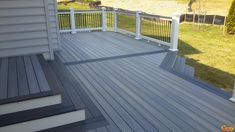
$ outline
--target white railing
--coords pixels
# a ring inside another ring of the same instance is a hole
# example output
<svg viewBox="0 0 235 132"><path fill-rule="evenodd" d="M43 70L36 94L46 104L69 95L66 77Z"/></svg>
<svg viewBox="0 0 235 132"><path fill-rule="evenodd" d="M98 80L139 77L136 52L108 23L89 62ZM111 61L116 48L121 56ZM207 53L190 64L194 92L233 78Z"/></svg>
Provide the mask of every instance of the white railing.
<svg viewBox="0 0 235 132"><path fill-rule="evenodd" d="M171 17L166 17L154 15L144 14L139 11L135 12L129 11L121 11L117 9L111 10L106 10L103 7L102 10L77 11L70 9L70 12L59 12L58 15L59 22L60 32L69 32L74 33L82 31L91 31L96 30L107 31L111 31L123 33L128 34L135 36L135 39L146 39L157 43L171 47L169 49L173 51L178 51L178 38L179 26L180 14L175 14Z"/></svg>

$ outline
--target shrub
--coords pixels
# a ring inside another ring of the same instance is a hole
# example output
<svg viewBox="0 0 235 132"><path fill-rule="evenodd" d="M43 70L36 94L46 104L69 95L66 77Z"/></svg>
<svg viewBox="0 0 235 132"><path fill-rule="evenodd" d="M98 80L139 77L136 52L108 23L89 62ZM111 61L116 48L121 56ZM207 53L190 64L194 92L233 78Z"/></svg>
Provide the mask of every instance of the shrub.
<svg viewBox="0 0 235 132"><path fill-rule="evenodd" d="M235 32L235 0L233 0L232 4L230 8L229 13L227 17L226 25L227 29L227 33L232 34L234 34Z"/></svg>

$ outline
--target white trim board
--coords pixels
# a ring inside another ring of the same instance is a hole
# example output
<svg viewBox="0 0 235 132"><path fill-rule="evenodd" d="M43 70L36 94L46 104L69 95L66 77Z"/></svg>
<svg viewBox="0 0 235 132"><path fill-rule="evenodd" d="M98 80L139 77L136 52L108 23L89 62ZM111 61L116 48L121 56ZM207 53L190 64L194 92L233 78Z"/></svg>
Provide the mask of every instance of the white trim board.
<svg viewBox="0 0 235 132"><path fill-rule="evenodd" d="M77 110L79 111L75 111L63 114L52 116L35 120L24 122L2 127L0 127L0 131L3 132L30 132L43 130L60 126L66 125L77 122L85 120L85 110Z"/></svg>
<svg viewBox="0 0 235 132"><path fill-rule="evenodd" d="M0 115L1 115L17 112L39 108L53 105L60 104L61 104L62 101L61 96L62 95L52 95L54 96L40 97L42 98L31 99L23 101L11 103L0 105Z"/></svg>

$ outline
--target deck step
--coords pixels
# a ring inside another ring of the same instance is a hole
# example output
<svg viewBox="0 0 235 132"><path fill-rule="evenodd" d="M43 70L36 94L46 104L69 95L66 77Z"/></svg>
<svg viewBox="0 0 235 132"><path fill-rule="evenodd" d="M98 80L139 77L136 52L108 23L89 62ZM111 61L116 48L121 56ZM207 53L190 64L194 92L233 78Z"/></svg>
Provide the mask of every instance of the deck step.
<svg viewBox="0 0 235 132"><path fill-rule="evenodd" d="M30 99L25 100L16 102L8 103L0 105L0 115L3 115L17 112L29 110L34 109L45 107L53 105L61 104L61 96L59 93L58 95L54 95L42 97Z"/></svg>
<svg viewBox="0 0 235 132"><path fill-rule="evenodd" d="M48 106L59 104L61 103L61 96L59 91L53 89L53 86L49 86L46 78L38 59L34 54L29 56L23 56L3 58L0 58L0 115L8 114L28 110L35 109Z"/></svg>
<svg viewBox="0 0 235 132"><path fill-rule="evenodd" d="M34 109L27 110L6 114L0 116L0 131L25 131L23 132L32 131L39 131L52 128L70 124L80 122L85 120L85 113L86 107L81 101L78 106L77 104L75 107L74 102L72 102L68 94L64 91L64 87L68 87L63 84L62 84L55 74L49 66L48 61L47 63L44 59L44 62L42 57L40 57L39 62L43 72L45 73L45 78L50 88L53 88L53 91L58 91L62 94L58 96L62 99L60 99L60 103L53 105L51 105ZM45 96L41 102L49 102L53 101L52 99ZM36 104L38 107L38 102L33 102L26 104L30 107L34 106ZM78 97L77 96L78 100L82 100ZM30 101L26 99L25 101Z"/></svg>
<svg viewBox="0 0 235 132"><path fill-rule="evenodd" d="M169 51L164 59L160 65L160 67L168 71L176 72L176 73L184 75L190 77L194 77L194 75L195 69L193 67L186 65L186 59L177 55L177 52L175 52Z"/></svg>
<svg viewBox="0 0 235 132"><path fill-rule="evenodd" d="M184 72L185 75L190 77L194 77L195 69L192 67L188 65L185 65Z"/></svg>

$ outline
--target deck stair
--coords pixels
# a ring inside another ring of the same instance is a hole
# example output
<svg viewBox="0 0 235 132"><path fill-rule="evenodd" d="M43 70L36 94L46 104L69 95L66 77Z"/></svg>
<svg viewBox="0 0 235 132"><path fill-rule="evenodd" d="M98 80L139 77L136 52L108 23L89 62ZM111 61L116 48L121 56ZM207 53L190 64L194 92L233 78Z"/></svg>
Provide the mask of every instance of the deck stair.
<svg viewBox="0 0 235 132"><path fill-rule="evenodd" d="M1 87L0 114L0 131L8 132L17 131L21 132L36 131L46 130L71 124L78 123L83 124L80 122L85 121L86 117L85 115L86 107L82 101L75 102L71 101L70 95L66 89L67 87L71 87L68 83L66 84L59 80L48 63L42 57L34 56L24 56L22 57L13 57L1 59L0 63ZM77 100L82 100L78 95ZM7 81L6 76L10 77ZM15 74L15 78L12 78L14 76Z"/></svg>
<svg viewBox="0 0 235 132"><path fill-rule="evenodd" d="M193 78L194 76L194 72L195 72L194 68L186 64L186 59L177 55L177 52L168 52L168 53L163 61L160 66L162 68L169 71L175 72L179 74Z"/></svg>
<svg viewBox="0 0 235 132"><path fill-rule="evenodd" d="M195 72L194 68L186 64L186 59L181 57L177 56L173 67L172 70L179 73L184 75L187 76L192 77L193 79L194 75L194 71Z"/></svg>

